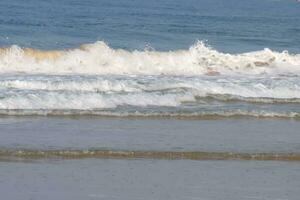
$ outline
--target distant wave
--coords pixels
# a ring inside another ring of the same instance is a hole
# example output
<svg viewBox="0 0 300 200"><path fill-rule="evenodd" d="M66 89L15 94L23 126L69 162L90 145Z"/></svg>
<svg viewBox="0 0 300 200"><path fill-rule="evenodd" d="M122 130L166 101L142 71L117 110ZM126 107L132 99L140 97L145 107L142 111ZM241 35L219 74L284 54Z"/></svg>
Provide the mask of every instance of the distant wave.
<svg viewBox="0 0 300 200"><path fill-rule="evenodd" d="M101 41L91 44L84 44L80 48L57 51L46 51L24 48L18 46L14 46L0 49L0 73L18 73L37 74L41 73L48 74L110 74L126 75L128 74L135 75L199 75L240 74L296 74L300 75L300 54L292 55L285 51L280 53L269 49L241 54L228 54L219 52L207 46L201 40L187 50L183 50L163 52L149 50L139 51L129 51L111 48Z"/></svg>

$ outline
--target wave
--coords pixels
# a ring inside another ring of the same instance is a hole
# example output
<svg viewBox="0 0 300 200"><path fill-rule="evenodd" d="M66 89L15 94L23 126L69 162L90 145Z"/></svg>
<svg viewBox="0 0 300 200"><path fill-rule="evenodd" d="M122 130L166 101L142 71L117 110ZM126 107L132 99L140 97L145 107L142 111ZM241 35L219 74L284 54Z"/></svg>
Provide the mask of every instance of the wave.
<svg viewBox="0 0 300 200"><path fill-rule="evenodd" d="M166 152L162 151L129 151L107 150L0 150L0 161L13 161L15 160L20 161L20 159L27 159L31 160L36 159L82 159L86 158L119 159L172 159L205 160L263 160L292 161L300 161L300 153L250 153L228 152L182 152L170 151Z"/></svg>
<svg viewBox="0 0 300 200"><path fill-rule="evenodd" d="M234 110L208 111L203 111L191 112L182 110L182 111L174 110L176 111L160 111L156 110L146 111L139 111L135 109L131 111L125 111L91 110L58 110L42 109L38 110L14 109L6 110L0 109L0 115L7 116L91 116L106 117L129 118L163 118L186 119L212 119L235 118L264 118L269 119L273 118L284 119L300 119L300 113L296 112L279 112L264 110L244 110L238 109Z"/></svg>
<svg viewBox="0 0 300 200"><path fill-rule="evenodd" d="M213 106L221 108L231 104L260 104L274 104L274 106L282 106L277 104L292 104L288 110L300 103L300 79L297 77L274 78L266 77L261 78L220 76L208 78L204 76L188 77L134 76L62 76L28 75L14 76L2 76L0 80L0 110L86 110L91 111L107 109L114 109L127 106L142 108L153 107L171 107L179 112L184 107L188 105L194 108L209 108L209 106Z"/></svg>
<svg viewBox="0 0 300 200"><path fill-rule="evenodd" d="M204 75L237 74L300 74L300 54L291 55L286 51L281 52L276 52L269 49L258 51L239 54L230 54L219 52L199 41L187 50L181 50L165 52L161 52L152 50L137 51L128 51L121 49L115 49L111 48L102 41L99 41L93 44L87 44L75 49L46 51L24 48L15 45L7 48L0 49L0 73L18 73L37 74L41 73L46 74L111 74L125 75L127 74L138 75Z"/></svg>

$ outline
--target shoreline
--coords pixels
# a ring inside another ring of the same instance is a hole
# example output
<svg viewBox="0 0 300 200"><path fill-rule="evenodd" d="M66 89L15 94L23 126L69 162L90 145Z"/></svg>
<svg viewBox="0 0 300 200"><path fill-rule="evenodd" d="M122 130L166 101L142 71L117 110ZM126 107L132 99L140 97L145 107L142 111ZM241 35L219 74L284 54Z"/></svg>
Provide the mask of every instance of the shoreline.
<svg viewBox="0 0 300 200"><path fill-rule="evenodd" d="M172 160L238 160L244 160L267 161L300 161L300 153L257 153L228 152L202 152L166 151L133 151L103 150L0 150L0 161L12 161L16 160L20 161L20 159L25 160L60 159L62 160L77 159L95 158L97 159L137 159Z"/></svg>

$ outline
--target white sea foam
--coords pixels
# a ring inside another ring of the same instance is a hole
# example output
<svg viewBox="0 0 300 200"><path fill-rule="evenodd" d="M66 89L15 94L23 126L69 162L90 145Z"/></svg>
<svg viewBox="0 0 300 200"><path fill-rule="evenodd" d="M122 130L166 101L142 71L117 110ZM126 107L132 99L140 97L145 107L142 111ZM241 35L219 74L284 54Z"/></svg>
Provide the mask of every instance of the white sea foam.
<svg viewBox="0 0 300 200"><path fill-rule="evenodd" d="M114 74L124 75L126 74L145 75L198 75L207 74L211 75L226 74L300 74L300 54L293 55L286 52L277 52L266 49L259 51L240 54L228 54L219 52L207 46L202 42L198 42L187 50L182 50L165 52L151 51L129 51L111 48L103 42L100 41L93 44L87 44L77 49L61 51L51 51L45 52L37 50L27 49L23 49L17 46L13 46L7 49L1 49L0 54L0 73L19 73L36 74L40 73L49 74Z"/></svg>
<svg viewBox="0 0 300 200"><path fill-rule="evenodd" d="M129 51L111 48L101 41L96 43L84 45L80 48L62 51L44 51L29 49L25 49L15 46L5 49L0 49L0 114L6 115L17 114L79 114L132 116L165 116L178 117L219 116L229 117L238 115L260 117L286 117L293 118L299 116L300 90L300 54L294 55L285 52L279 53L267 49L260 51L241 54L227 54L219 52L199 42L187 50L165 52L149 51Z"/></svg>
<svg viewBox="0 0 300 200"><path fill-rule="evenodd" d="M216 111L209 111L187 112L163 112L159 111L145 112L138 111L130 112L126 111L120 112L115 111L87 110L46 110L48 109L43 110L39 109L33 110L32 109L26 110L4 110L0 109L0 115L25 116L72 116L76 115L87 116L94 116L117 117L135 117L150 118L154 117L161 118L169 118L192 119L200 119L223 118L245 117L258 118L281 118L300 119L300 112L278 112L263 110L258 111L256 110L251 111L236 109L238 110Z"/></svg>
<svg viewBox="0 0 300 200"><path fill-rule="evenodd" d="M136 93L123 95L117 94L112 94L86 93L54 92L48 92L40 91L38 92L9 92L2 94L5 98L0 99L0 109L12 110L15 109L19 110L20 109L44 109L48 110L59 109L61 110L66 109L92 110L97 109L102 109L115 108L118 106L122 106L127 105L139 107L154 106L163 106L174 107L179 106L182 101L186 101L188 100L192 101L194 100L193 96L186 94L182 95L178 94L168 94L160 95L162 94L144 93Z"/></svg>
<svg viewBox="0 0 300 200"><path fill-rule="evenodd" d="M40 76L3 76L0 80L0 89L4 90L0 92L6 97L15 93L25 95L24 91L29 91L36 94L40 92L56 92L76 95L91 94L135 94L148 94L148 95L160 93L161 95L174 94L180 95L185 94L191 95L195 98L200 97L213 97L220 100L228 100L236 98L247 101L247 100L272 99L276 101L287 99L285 100L297 101L300 97L300 77L274 77L264 76L260 77L252 76L223 76L209 77L205 76L187 77L153 76L137 76L133 77L129 76Z"/></svg>
<svg viewBox="0 0 300 200"><path fill-rule="evenodd" d="M220 78L214 77L164 77L144 76L132 78L126 77L109 77L97 76L93 78L89 76L80 77L68 76L42 76L13 76L5 77L0 82L0 114L5 115L95 115L118 116L155 117L200 117L213 116L228 117L241 116L264 117L277 117L292 118L299 117L300 90L299 83L299 79L294 77L287 80L283 79L279 80L264 79L236 78L224 77Z"/></svg>

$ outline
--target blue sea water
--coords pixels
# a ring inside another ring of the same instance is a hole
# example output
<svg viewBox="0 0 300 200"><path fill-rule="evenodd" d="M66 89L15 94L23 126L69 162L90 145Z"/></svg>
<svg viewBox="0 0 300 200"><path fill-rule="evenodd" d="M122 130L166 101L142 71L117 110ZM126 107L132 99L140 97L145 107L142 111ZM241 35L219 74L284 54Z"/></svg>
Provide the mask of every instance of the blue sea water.
<svg viewBox="0 0 300 200"><path fill-rule="evenodd" d="M233 0L189 0L185 1L175 0L156 1L134 0L115 0L111 1L97 0L50 0L46 1L34 0L25 1L17 0L1 0L0 5L0 68L0 114L5 115L93 115L193 117L214 116L230 117L235 116L270 117L298 118L300 114L299 106L300 96L300 3L292 0L251 0L247 1Z"/></svg>
<svg viewBox="0 0 300 200"><path fill-rule="evenodd" d="M268 48L279 51L287 50L294 53L300 53L300 3L293 0L188 0L155 0L151 1L141 0L114 0L110 1L104 0L26 0L1 0L0 5L0 46L8 46L15 44L24 47L43 49L56 49L73 48L86 43L92 43L99 40L104 41L113 48L120 48L133 50L137 49L141 50L148 46L158 50L166 50L187 49L198 40L203 40L219 51L235 53L246 52Z"/></svg>

